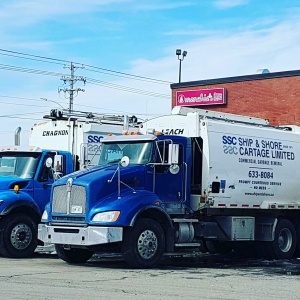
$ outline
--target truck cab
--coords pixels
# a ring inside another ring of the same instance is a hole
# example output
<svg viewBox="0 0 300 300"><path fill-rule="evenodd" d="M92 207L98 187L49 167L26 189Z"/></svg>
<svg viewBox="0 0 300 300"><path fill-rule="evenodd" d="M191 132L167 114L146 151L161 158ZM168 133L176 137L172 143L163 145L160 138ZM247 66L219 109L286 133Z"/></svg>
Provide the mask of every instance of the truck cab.
<svg viewBox="0 0 300 300"><path fill-rule="evenodd" d="M33 253L38 243L37 236L37 225L46 204L49 200L51 191L51 187L54 181L55 177L59 177L71 172L73 168L72 158L69 152L59 151L43 150L37 147L19 147L15 146L11 147L2 148L0 152L0 252L2 256L11 257L27 257Z"/></svg>
<svg viewBox="0 0 300 300"><path fill-rule="evenodd" d="M50 203L46 207L39 229L39 238L45 242L55 244L58 255L63 259L69 262L83 262L90 258L95 251L108 251L113 249L122 252L125 259L130 265L140 267L150 267L158 262L165 250L166 245L171 248L174 243L176 227L171 219L170 214L181 219L191 211L187 200L190 192L188 175L191 171L190 154L191 142L189 137L148 134L142 135L136 135L110 136L103 138L98 167L68 175L54 183ZM186 239L186 233L182 232L182 236L177 239L178 243ZM140 243L145 245L141 248L136 246Z"/></svg>

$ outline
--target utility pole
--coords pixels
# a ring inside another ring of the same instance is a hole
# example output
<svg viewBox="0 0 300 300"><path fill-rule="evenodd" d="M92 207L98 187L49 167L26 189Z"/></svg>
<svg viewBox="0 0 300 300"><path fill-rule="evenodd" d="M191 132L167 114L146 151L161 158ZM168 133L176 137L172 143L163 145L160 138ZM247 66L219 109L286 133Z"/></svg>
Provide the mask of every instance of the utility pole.
<svg viewBox="0 0 300 300"><path fill-rule="evenodd" d="M67 88L59 88L58 91L59 92L63 91L66 95L67 92L69 95L69 112L72 112L73 110L73 103L74 95L76 96L80 90L81 91L83 92L86 90L79 88L74 88L74 84L78 81L86 82L86 78L85 78L81 76L75 76L74 74L76 69L80 67L73 66L75 65L71 62L71 63L70 67L64 66L64 68L69 68L71 72L71 76L69 77L62 76L61 80L63 80L65 85L68 81L69 83L69 87ZM79 68L84 68L83 66Z"/></svg>

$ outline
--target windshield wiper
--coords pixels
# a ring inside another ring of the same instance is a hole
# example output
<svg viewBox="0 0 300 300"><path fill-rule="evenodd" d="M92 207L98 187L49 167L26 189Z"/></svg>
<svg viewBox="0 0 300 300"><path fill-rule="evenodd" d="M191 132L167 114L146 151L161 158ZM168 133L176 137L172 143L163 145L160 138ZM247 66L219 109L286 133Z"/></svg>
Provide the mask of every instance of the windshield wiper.
<svg viewBox="0 0 300 300"><path fill-rule="evenodd" d="M120 160L120 159L117 159L113 160L107 163L110 164L116 163L121 161Z"/></svg>

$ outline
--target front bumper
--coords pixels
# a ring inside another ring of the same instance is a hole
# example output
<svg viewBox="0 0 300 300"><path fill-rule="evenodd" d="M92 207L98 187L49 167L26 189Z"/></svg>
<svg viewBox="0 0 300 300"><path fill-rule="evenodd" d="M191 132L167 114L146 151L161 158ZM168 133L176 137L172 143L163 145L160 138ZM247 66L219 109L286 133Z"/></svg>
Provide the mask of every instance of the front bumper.
<svg viewBox="0 0 300 300"><path fill-rule="evenodd" d="M99 227L95 226L83 227L72 227L51 225L43 224L39 224L38 229L38 239L46 243L57 244L74 245L89 246L103 244L122 241L123 231L123 227Z"/></svg>

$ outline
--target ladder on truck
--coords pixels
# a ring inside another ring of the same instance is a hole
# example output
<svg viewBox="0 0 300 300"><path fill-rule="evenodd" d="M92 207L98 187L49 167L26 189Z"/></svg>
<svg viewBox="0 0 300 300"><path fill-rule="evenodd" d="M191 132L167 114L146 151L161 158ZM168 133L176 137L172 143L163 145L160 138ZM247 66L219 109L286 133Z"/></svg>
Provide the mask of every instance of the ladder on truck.
<svg viewBox="0 0 300 300"><path fill-rule="evenodd" d="M261 118L247 116L234 114L215 111L206 110L197 108L178 106L175 106L172 110L172 114L175 115L185 115L185 116L190 113L197 113L201 119L205 118L218 120L236 122L252 124L258 125L262 125L266 126L269 125L269 120Z"/></svg>
<svg viewBox="0 0 300 300"><path fill-rule="evenodd" d="M300 126L296 125L291 125L287 124L285 125L273 126L269 125L269 120L267 119L260 118L248 116L234 114L207 110L196 108L179 106L175 106L172 110L172 115L181 115L186 116L191 113L196 113L199 115L199 119L203 119L205 118L209 119L220 120L230 122L235 122L254 125L272 127L276 129L284 131L288 131L300 134Z"/></svg>

